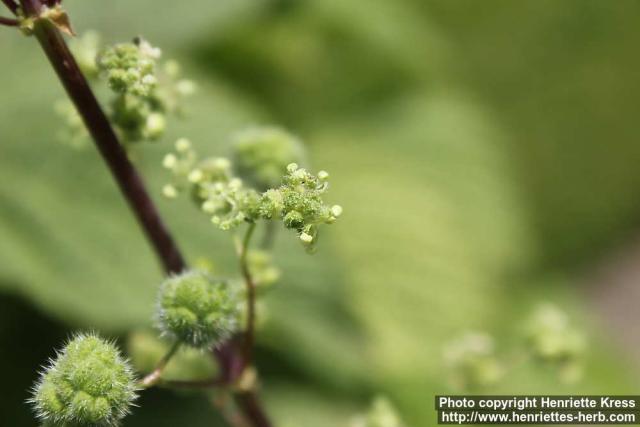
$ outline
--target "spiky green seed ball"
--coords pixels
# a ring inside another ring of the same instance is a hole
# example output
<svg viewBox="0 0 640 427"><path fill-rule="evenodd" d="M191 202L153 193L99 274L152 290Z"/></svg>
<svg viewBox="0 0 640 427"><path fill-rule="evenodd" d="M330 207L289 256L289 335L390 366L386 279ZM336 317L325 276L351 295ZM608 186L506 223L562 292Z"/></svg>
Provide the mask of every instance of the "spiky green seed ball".
<svg viewBox="0 0 640 427"><path fill-rule="evenodd" d="M192 271L168 278L162 285L159 296L158 313L158 319L161 330L166 334L171 336L190 346L201 348L214 346L228 339L238 328L238 300L227 282L215 279L203 272Z"/></svg>
<svg viewBox="0 0 640 427"><path fill-rule="evenodd" d="M59 352L57 356L42 373L40 379L34 387L31 401L38 417L46 426L67 427L108 427L117 425L126 414L136 397L136 385L134 376L128 362L123 359L114 345L93 334L83 334L75 337Z"/></svg>
<svg viewBox="0 0 640 427"><path fill-rule="evenodd" d="M303 164L305 155L303 145L296 137L281 129L273 127L260 127L250 129L237 133L234 138L232 158L237 175L260 191L264 191L268 189L277 187L286 171L287 164L298 163Z"/></svg>

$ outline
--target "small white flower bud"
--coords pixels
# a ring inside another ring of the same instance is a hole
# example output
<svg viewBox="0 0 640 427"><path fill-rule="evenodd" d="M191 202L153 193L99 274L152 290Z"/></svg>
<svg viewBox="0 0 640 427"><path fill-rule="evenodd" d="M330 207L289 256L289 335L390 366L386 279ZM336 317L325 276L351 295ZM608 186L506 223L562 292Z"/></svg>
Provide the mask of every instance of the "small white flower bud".
<svg viewBox="0 0 640 427"><path fill-rule="evenodd" d="M163 163L162 163L164 167L168 169L172 169L176 166L177 162L177 157L173 154L171 153L164 156Z"/></svg>
<svg viewBox="0 0 640 427"><path fill-rule="evenodd" d="M188 176L188 180L193 183L197 183L201 181L202 180L204 176L203 172L199 169L195 169L190 172Z"/></svg>
<svg viewBox="0 0 640 427"><path fill-rule="evenodd" d="M287 167L287 171L290 173L291 173L295 172L298 168L298 164L294 163L290 163Z"/></svg>
<svg viewBox="0 0 640 427"><path fill-rule="evenodd" d="M326 181L329 177L329 173L323 170L321 171L319 171L317 175L319 180L324 181Z"/></svg>
<svg viewBox="0 0 640 427"><path fill-rule="evenodd" d="M160 137L164 132L166 128L166 121L164 115L159 113L152 113L147 117L145 132L150 139L154 139Z"/></svg>
<svg viewBox="0 0 640 427"><path fill-rule="evenodd" d="M170 198L176 198L178 194L177 190L174 185L167 184L162 188L162 192L165 197Z"/></svg>
<svg viewBox="0 0 640 427"><path fill-rule="evenodd" d="M181 138L176 141L175 146L176 150L181 153L183 153L187 151L191 148L191 143L188 139L184 138Z"/></svg>
<svg viewBox="0 0 640 427"><path fill-rule="evenodd" d="M216 206L214 202L210 200L206 200L201 206L203 211L210 214L215 212L216 210Z"/></svg>
<svg viewBox="0 0 640 427"><path fill-rule="evenodd" d="M312 242L313 240L313 236L303 232L304 233L301 233L299 237L301 241L308 244Z"/></svg>
<svg viewBox="0 0 640 427"><path fill-rule="evenodd" d="M331 207L331 214L335 217L337 218L338 217L343 213L343 208L339 205L335 205Z"/></svg>

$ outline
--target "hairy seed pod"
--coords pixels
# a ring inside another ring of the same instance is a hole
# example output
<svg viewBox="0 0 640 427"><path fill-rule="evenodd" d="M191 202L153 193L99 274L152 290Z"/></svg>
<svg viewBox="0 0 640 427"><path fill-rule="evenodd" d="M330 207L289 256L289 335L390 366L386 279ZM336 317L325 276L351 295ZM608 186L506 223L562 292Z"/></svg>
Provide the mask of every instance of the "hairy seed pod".
<svg viewBox="0 0 640 427"><path fill-rule="evenodd" d="M171 336L192 347L205 348L214 346L230 337L238 326L238 301L227 282L215 279L203 272L197 271L192 271L170 277L162 284L159 297L157 315L160 328L164 334Z"/></svg>
<svg viewBox="0 0 640 427"><path fill-rule="evenodd" d="M117 425L126 414L136 397L136 385L134 376L128 362L122 358L114 344L106 341L93 334L81 334L70 340L57 356L42 373L39 380L33 389L33 396L30 400L34 407L38 417L47 426L108 427Z"/></svg>

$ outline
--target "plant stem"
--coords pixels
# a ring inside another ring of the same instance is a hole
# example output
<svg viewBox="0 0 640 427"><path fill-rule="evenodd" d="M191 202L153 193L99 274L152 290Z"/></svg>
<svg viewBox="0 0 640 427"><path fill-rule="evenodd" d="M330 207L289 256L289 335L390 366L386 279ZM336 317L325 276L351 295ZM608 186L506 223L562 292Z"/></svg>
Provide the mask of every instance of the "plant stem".
<svg viewBox="0 0 640 427"><path fill-rule="evenodd" d="M153 371L143 378L139 383L141 388L147 388L151 387L159 382L162 374L167 365L172 358L180 347L180 342L176 341L169 350L158 363Z"/></svg>
<svg viewBox="0 0 640 427"><path fill-rule="evenodd" d="M38 19L35 25L35 35L89 131L98 149L148 238L167 273L178 273L186 269L186 264L177 246L164 224L138 173L128 158L107 118L59 31L49 21ZM242 366L242 356L234 341L230 340L214 353L218 360L225 383L230 386L239 376L238 370L233 366ZM239 405L253 427L272 427L254 391L248 391ZM37 17L42 9L41 0L21 0L22 7L28 16ZM12 4L11 0L2 0L6 5Z"/></svg>
<svg viewBox="0 0 640 427"><path fill-rule="evenodd" d="M6 26L15 27L19 26L19 21L15 19L11 18L4 17L0 16L0 25Z"/></svg>
<svg viewBox="0 0 640 427"><path fill-rule="evenodd" d="M255 313L256 291L255 282L250 271L247 259L248 251L251 238L255 229L255 223L250 223L247 229L242 243L238 245L237 249L238 253L241 272L245 281L247 292L247 323L243 346L243 362L244 367L250 366L252 362L255 331Z"/></svg>

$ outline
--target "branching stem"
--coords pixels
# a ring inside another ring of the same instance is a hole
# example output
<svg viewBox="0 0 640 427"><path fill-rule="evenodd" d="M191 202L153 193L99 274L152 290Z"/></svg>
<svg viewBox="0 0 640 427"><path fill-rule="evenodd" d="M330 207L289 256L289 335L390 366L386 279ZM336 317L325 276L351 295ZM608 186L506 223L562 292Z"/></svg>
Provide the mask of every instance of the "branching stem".
<svg viewBox="0 0 640 427"><path fill-rule="evenodd" d="M167 365L176 353L180 347L180 342L176 341L158 363L153 371L143 378L139 383L141 388L148 388L153 386L160 382L162 374Z"/></svg>

